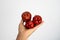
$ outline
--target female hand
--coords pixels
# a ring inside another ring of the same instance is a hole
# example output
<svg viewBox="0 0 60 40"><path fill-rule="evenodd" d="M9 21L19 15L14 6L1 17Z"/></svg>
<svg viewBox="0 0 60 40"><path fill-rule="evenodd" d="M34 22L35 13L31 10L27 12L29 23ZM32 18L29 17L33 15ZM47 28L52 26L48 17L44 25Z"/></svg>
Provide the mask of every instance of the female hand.
<svg viewBox="0 0 60 40"><path fill-rule="evenodd" d="M26 29L24 26L23 21L22 19L19 25L18 31L18 35L16 40L27 40L28 37L38 28L43 24L43 20L42 23L39 25L38 25L35 27L31 29Z"/></svg>

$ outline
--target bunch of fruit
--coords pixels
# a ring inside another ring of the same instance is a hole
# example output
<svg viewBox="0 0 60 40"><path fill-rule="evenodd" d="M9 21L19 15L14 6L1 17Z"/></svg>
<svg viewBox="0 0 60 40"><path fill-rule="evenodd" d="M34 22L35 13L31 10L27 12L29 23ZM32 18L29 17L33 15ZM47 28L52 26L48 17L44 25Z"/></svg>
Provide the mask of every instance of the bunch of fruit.
<svg viewBox="0 0 60 40"><path fill-rule="evenodd" d="M38 15L36 15L32 18L34 19L32 21L31 18L32 16L30 12L26 11L24 13L23 11L22 18L25 23L25 27L28 29L34 28L35 26L40 24L42 21L42 17Z"/></svg>

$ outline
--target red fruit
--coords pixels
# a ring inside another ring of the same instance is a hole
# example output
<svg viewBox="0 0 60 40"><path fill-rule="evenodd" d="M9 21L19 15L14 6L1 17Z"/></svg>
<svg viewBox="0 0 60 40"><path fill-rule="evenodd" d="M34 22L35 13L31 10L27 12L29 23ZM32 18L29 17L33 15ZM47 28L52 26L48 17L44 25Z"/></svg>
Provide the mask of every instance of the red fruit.
<svg viewBox="0 0 60 40"><path fill-rule="evenodd" d="M22 17L23 21L30 21L31 19L31 13L27 11L25 12L23 12Z"/></svg>
<svg viewBox="0 0 60 40"><path fill-rule="evenodd" d="M33 28L34 27L34 23L32 21L28 21L25 25L26 28L29 29Z"/></svg>
<svg viewBox="0 0 60 40"><path fill-rule="evenodd" d="M40 24L42 21L42 17L38 15L35 15L33 18L33 23L36 25Z"/></svg>

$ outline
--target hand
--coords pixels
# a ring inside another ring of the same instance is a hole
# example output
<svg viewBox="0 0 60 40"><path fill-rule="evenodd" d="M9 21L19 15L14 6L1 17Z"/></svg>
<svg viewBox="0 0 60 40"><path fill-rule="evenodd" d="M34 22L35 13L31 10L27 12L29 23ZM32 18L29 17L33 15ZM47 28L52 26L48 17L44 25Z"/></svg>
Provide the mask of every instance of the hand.
<svg viewBox="0 0 60 40"><path fill-rule="evenodd" d="M39 25L38 25L35 27L31 29L26 29L24 26L23 21L22 19L19 25L18 31L18 35L16 40L27 40L28 37L38 28L43 24L43 20L42 23Z"/></svg>

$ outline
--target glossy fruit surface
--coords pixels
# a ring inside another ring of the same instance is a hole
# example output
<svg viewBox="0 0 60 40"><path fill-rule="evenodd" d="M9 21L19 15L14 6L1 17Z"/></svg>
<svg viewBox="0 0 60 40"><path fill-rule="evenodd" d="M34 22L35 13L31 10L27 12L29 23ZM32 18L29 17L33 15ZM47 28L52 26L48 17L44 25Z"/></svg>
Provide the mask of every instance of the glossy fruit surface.
<svg viewBox="0 0 60 40"><path fill-rule="evenodd" d="M31 21L30 21L26 23L25 26L27 29L30 29L34 27L34 23Z"/></svg>
<svg viewBox="0 0 60 40"><path fill-rule="evenodd" d="M35 25L39 25L42 21L42 17L38 15L35 15L33 18L33 22Z"/></svg>
<svg viewBox="0 0 60 40"><path fill-rule="evenodd" d="M23 21L30 21L31 19L31 13L27 11L25 12L23 12L22 17Z"/></svg>

